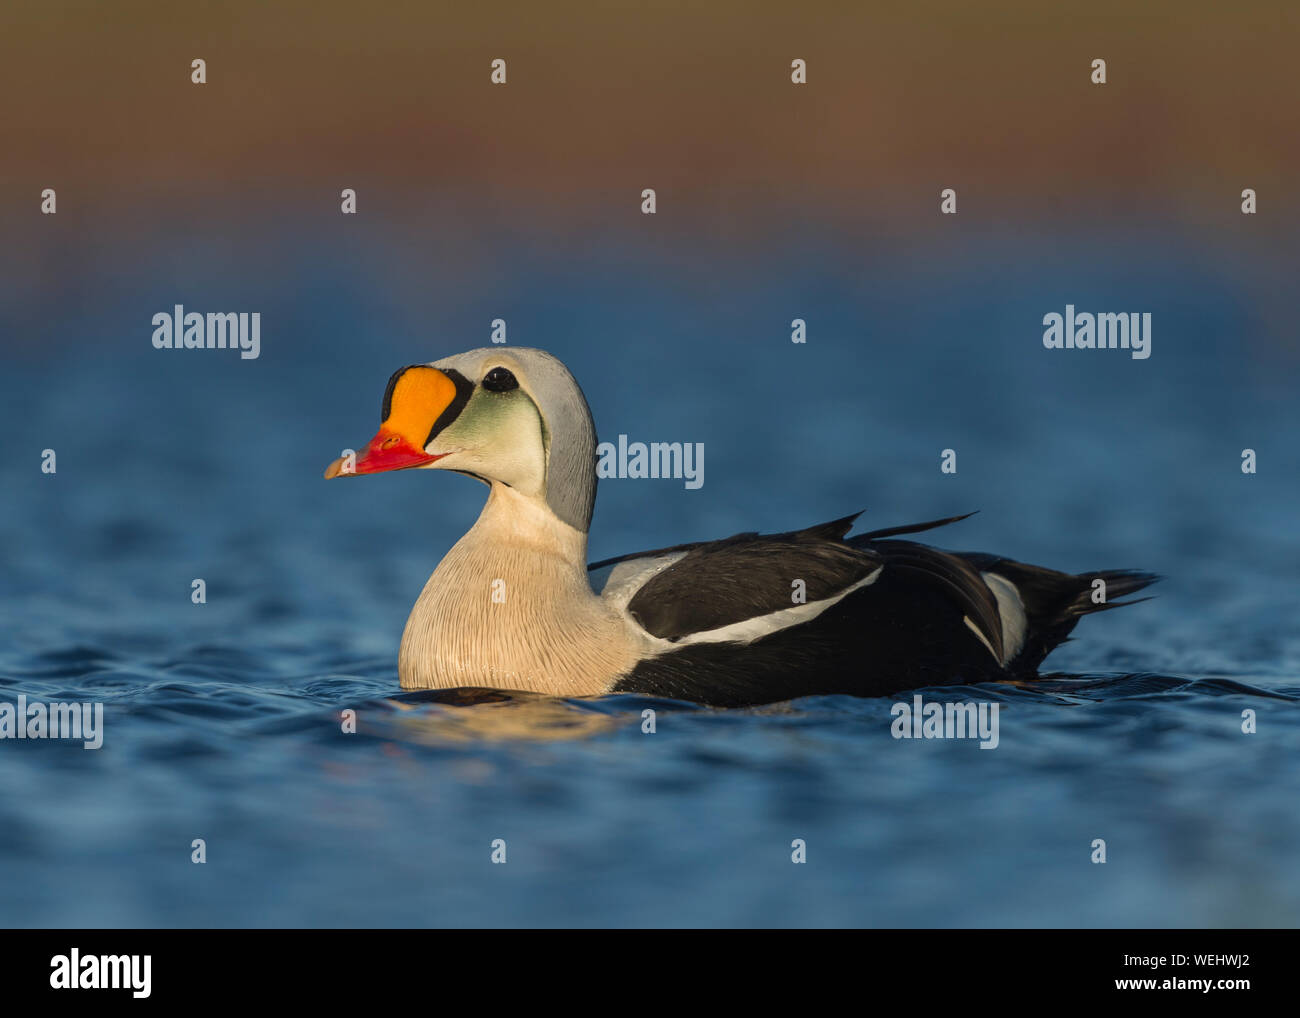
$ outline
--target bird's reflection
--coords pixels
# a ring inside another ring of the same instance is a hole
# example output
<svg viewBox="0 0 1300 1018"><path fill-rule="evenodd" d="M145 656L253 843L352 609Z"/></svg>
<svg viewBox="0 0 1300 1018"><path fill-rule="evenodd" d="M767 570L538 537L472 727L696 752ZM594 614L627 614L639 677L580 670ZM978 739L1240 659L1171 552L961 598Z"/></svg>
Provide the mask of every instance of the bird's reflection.
<svg viewBox="0 0 1300 1018"><path fill-rule="evenodd" d="M387 737L428 744L459 743L477 741L549 741L588 738L623 726L639 724L639 717L601 711L580 701L551 697L533 693L468 687L459 689L415 691L388 698L375 705L384 709L386 716L380 721L372 715L371 720L388 729Z"/></svg>

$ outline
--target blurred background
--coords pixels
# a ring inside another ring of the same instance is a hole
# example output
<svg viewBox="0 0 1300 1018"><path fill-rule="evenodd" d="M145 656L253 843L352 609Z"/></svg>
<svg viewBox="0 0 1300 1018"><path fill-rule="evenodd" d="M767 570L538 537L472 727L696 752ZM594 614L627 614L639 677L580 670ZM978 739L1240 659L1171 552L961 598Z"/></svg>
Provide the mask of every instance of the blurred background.
<svg viewBox="0 0 1300 1018"><path fill-rule="evenodd" d="M0 417L10 452L0 463L0 696L106 701L105 749L0 742L0 920L19 925L768 924L785 925L1294 925L1300 910L1295 789L1300 468L1296 313L1299 11L1288 3L1206 4L628 4L213 4L13 2L0 11ZM592 705L510 704L490 715L440 705L393 709L400 628L429 571L475 518L485 491L466 479L410 473L324 487L324 465L373 435L391 371L486 344L499 317L513 345L542 346L564 359L585 389L602 439L703 442L706 481L602 481L589 549L592 559L743 530L786 530L865 509L869 528L982 510L933 541L1071 570L1135 566L1164 574L1157 601L1088 621L1047 666L1090 681L1042 692L976 689L970 697L1004 700L1002 748L892 742L887 702L829 699L753 712L676 712L648 739L635 698ZM261 356L153 350L151 316L180 304L193 311L261 312ZM1151 312L1154 353L1044 350L1042 316L1077 309ZM337 736L337 709L371 703L357 738ZM1120 863L1088 865L1091 838L1122 842ZM510 867L487 865L489 840L514 837ZM1246 707L1271 720L1250 740L1238 731ZM791 838L809 839L811 865L790 867ZM209 838L209 864L189 863L193 837ZM939 214L942 189L957 191L958 215ZM356 189L358 214L340 214L341 189ZM957 474L939 473L942 449L957 450ZM657 190L657 214L640 214L642 189ZM1241 214L1242 189L1257 191L1258 215ZM190 603L193 578L206 579L208 604ZM507 85L489 81L494 58L507 60ZM1257 451L1258 474L1241 473L1242 449ZM807 61L807 85L790 83L793 59ZM790 343L793 318L807 321L807 344ZM57 214L40 213L44 188L57 190ZM1107 60L1107 84L1091 83L1093 59Z"/></svg>

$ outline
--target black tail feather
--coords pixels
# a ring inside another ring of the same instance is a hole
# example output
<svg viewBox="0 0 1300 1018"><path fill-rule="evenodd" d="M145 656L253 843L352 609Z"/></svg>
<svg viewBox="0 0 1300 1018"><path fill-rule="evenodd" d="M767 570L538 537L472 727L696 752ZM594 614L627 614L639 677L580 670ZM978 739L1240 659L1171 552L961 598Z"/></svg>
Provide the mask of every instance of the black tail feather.
<svg viewBox="0 0 1300 1018"><path fill-rule="evenodd" d="M1103 570L1073 575L990 556L965 556L982 570L1003 576L1015 586L1027 617L1027 630L1024 645L1008 666L1012 671L1023 674L1034 672L1045 657L1057 646L1066 641L1082 616L1142 602L1151 598L1120 599L1144 589L1161 578L1157 575L1139 570ZM1102 588L1093 586L1098 579L1104 582L1104 600L1093 601Z"/></svg>
<svg viewBox="0 0 1300 1018"><path fill-rule="evenodd" d="M1082 588L1066 609L1067 614L1076 617L1150 600L1151 596L1124 601L1118 599L1142 590L1159 580L1159 575L1139 570L1126 569L1122 570L1105 570L1092 573L1078 574L1070 578ZM1094 602L1094 584L1096 580L1104 581L1104 601Z"/></svg>

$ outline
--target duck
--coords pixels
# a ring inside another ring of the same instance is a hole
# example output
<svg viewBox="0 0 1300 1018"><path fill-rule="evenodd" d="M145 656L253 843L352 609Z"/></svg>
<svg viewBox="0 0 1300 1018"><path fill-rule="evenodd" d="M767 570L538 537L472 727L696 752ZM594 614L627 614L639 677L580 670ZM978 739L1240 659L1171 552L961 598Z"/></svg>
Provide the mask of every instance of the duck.
<svg viewBox="0 0 1300 1018"><path fill-rule="evenodd" d="M783 534L747 533L627 554L588 564L587 545L597 486L596 428L584 393L564 363L539 348L485 347L395 371L383 394L380 430L362 449L334 460L324 472L327 480L408 469L450 471L478 479L490 489L480 516L435 567L406 620L397 659L402 690L484 688L576 698L631 693L723 708L750 707L817 695L886 696L915 688L1035 678L1043 659L1067 638L1082 617L1148 599L1130 597L1158 578L1133 568L1069 574L991 554L944 551L909 538L965 520L971 513L849 535L860 512Z"/></svg>

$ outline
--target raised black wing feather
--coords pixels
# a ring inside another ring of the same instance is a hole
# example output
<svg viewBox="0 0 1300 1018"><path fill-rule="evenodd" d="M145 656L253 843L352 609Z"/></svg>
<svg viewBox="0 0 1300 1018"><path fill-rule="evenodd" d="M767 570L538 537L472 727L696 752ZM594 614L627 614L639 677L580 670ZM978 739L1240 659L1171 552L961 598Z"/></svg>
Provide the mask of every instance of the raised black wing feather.
<svg viewBox="0 0 1300 1018"><path fill-rule="evenodd" d="M725 543L717 541L687 543L658 549L642 551L609 558L588 565L588 571L593 572L606 567L637 559L650 558L696 549L712 544ZM862 512L858 512L843 518L814 526L791 534L770 535L776 537L789 537L794 536L821 537L827 540L841 539L851 528L853 523ZM756 532L744 532L723 540L726 541L737 541L762 537ZM926 529L939 523L920 525Z"/></svg>

